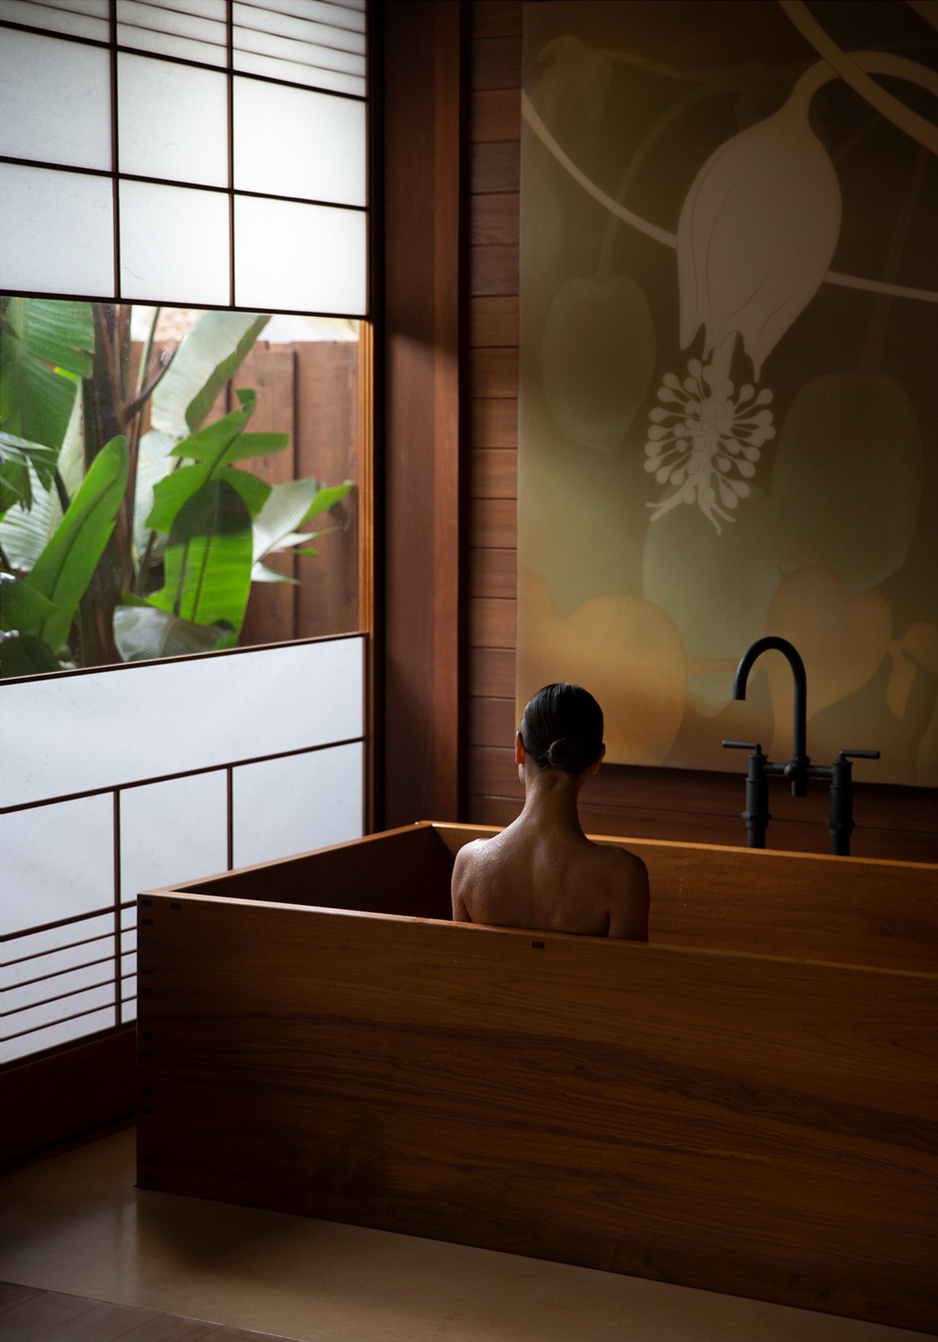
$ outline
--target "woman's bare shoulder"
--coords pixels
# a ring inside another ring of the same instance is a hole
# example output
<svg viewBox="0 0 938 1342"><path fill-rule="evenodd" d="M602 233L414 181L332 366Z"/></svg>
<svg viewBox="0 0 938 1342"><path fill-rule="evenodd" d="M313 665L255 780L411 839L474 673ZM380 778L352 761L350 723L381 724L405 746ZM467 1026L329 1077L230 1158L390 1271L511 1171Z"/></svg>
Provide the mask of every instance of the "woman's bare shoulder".
<svg viewBox="0 0 938 1342"><path fill-rule="evenodd" d="M647 940L650 897L647 868L643 860L632 852L616 845L603 846L606 865L606 893L609 915L609 936L637 940Z"/></svg>

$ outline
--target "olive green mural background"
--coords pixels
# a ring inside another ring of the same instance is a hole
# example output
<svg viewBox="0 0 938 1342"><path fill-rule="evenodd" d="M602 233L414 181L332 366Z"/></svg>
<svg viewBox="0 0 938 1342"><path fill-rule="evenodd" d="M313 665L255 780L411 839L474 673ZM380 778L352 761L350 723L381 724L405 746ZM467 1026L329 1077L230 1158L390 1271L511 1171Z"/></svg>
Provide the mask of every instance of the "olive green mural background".
<svg viewBox="0 0 938 1342"><path fill-rule="evenodd" d="M588 685L606 709L608 758L623 763L739 770L740 757L720 748L724 736L759 741L775 760L791 754L791 676L779 653L759 660L743 704L730 701L734 668L749 643L769 632L792 640L807 664L810 757L824 765L841 749L881 749L881 761L856 765L856 777L895 783L938 785L938 36L926 7L901 3L563 3L525 5L522 174L518 701L549 680L572 679Z"/></svg>

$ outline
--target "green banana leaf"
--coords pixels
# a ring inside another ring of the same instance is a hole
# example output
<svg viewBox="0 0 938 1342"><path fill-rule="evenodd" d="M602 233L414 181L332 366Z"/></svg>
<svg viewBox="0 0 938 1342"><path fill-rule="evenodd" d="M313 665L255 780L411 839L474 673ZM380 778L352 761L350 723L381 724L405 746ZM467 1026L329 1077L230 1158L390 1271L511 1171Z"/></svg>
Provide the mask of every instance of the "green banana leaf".
<svg viewBox="0 0 938 1342"><path fill-rule="evenodd" d="M0 519L0 546L12 566L24 572L30 571L53 536L64 515L55 488L43 488L37 476L32 482L32 505L29 509L19 506L11 507ZM69 497L74 497L83 480L83 449L80 398L76 397L70 421L57 462L58 471Z"/></svg>
<svg viewBox="0 0 938 1342"><path fill-rule="evenodd" d="M239 492L229 482L227 478L207 481L180 509L172 527L165 555L165 586L149 598L149 604L195 624L212 625L225 622L239 634L242 625L250 590L252 555L252 532L251 515Z"/></svg>
<svg viewBox="0 0 938 1342"><path fill-rule="evenodd" d="M0 424L9 432L27 440L58 448L62 444L82 378L91 376L94 339L90 304L85 302L7 298L3 304L3 319L0 323Z"/></svg>
<svg viewBox="0 0 938 1342"><path fill-rule="evenodd" d="M55 649L65 643L75 613L111 534L128 479L129 453L127 442L122 435L109 441L97 455L57 530L33 567L28 580L30 586L53 602L56 610L44 621L38 633Z"/></svg>
<svg viewBox="0 0 938 1342"><path fill-rule="evenodd" d="M262 509L254 518L254 561L258 562L266 556L290 543L287 538L296 535L315 499L319 488L315 479L309 478L274 485ZM303 539L310 539L309 535L303 534Z"/></svg>
<svg viewBox="0 0 938 1342"><path fill-rule="evenodd" d="M224 469L224 478L239 492L252 517L260 512L270 493L270 486L248 473L232 469L228 463L281 450L289 445L289 434L246 434L244 430L253 412L257 395L252 391L239 390L237 394L242 407L171 448L170 456L191 459L192 463L174 471L156 484L153 491L154 503L145 523L151 530L169 532L179 511L202 486Z"/></svg>
<svg viewBox="0 0 938 1342"><path fill-rule="evenodd" d="M221 623L210 626L198 625L182 619L168 611L143 604L117 606L114 612L113 623L114 640L123 661L135 661L205 652L235 646L237 633L231 626Z"/></svg>
<svg viewBox="0 0 938 1342"><path fill-rule="evenodd" d="M318 532L305 532L297 530L312 517L320 514L333 506L353 488L352 482L346 481L343 485L334 487L320 486L312 477L273 486L264 507L254 519L254 566L252 572L253 581L264 582L297 583L295 579L270 568L261 562L268 556L308 543L322 533ZM318 556L318 551L309 546L295 553Z"/></svg>
<svg viewBox="0 0 938 1342"><path fill-rule="evenodd" d="M63 670L63 668L52 648L40 638L34 635L22 635L16 638L7 639L0 643L0 678L34 675Z"/></svg>
<svg viewBox="0 0 938 1342"><path fill-rule="evenodd" d="M142 435L139 443L135 489L134 518L134 544L137 555L143 555L153 531L147 520L154 507L154 490L157 484L180 463L169 455L177 441L170 435L154 429ZM158 558L162 553L162 542L153 557Z"/></svg>
<svg viewBox="0 0 938 1342"><path fill-rule="evenodd" d="M269 315L215 311L203 313L182 341L168 370L153 393L151 401L151 423L153 428L168 434L178 441L200 428L220 392L239 367L269 320Z"/></svg>
<svg viewBox="0 0 938 1342"><path fill-rule="evenodd" d="M18 631L22 634L28 633L33 634L39 630L45 621L55 610L53 603L41 593L32 588L27 582L20 580L10 582L5 580L0 588L0 629Z"/></svg>
<svg viewBox="0 0 938 1342"><path fill-rule="evenodd" d="M354 485L352 481L346 480L342 485L330 487L326 486L321 486L303 520L304 523L325 512L330 510L353 489Z"/></svg>
<svg viewBox="0 0 938 1342"><path fill-rule="evenodd" d="M30 465L43 489L49 489L53 486L58 449L38 443L32 443L0 429L0 515L16 504L28 510L34 501Z"/></svg>

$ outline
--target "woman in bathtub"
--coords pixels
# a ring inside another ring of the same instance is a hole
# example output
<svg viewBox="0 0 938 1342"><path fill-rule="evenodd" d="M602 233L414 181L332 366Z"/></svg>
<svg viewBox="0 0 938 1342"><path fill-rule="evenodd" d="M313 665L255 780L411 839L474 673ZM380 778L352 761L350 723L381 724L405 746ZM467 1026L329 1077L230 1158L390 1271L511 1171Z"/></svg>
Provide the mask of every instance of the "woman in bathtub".
<svg viewBox="0 0 938 1342"><path fill-rule="evenodd" d="M616 846L600 846L586 838L578 818L578 793L589 775L597 773L605 753L602 710L592 695L579 686L560 682L540 689L526 706L515 742L515 757L526 793L522 815L498 835L466 844L456 856L452 880L453 920L597 936L647 940L649 896L646 866L638 857Z"/></svg>

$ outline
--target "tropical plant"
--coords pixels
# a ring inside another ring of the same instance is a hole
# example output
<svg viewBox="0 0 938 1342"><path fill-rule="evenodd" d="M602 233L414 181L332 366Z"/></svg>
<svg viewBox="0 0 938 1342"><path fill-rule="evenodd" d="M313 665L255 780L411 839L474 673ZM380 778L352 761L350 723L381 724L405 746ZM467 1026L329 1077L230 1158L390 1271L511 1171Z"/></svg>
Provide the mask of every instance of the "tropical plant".
<svg viewBox="0 0 938 1342"><path fill-rule="evenodd" d="M317 533L301 530L349 493L351 482L329 488L310 478L273 486L233 464L287 448L289 435L245 432L257 401L254 391L237 390L239 408L214 423L205 423L216 400L270 319L262 314L202 312L171 358L155 355L156 310L133 378L129 306L3 297L0 301L0 563L4 580L0 602L0 675L7 676L222 648L238 641L252 581L292 581L262 563L269 554L310 541Z"/></svg>

